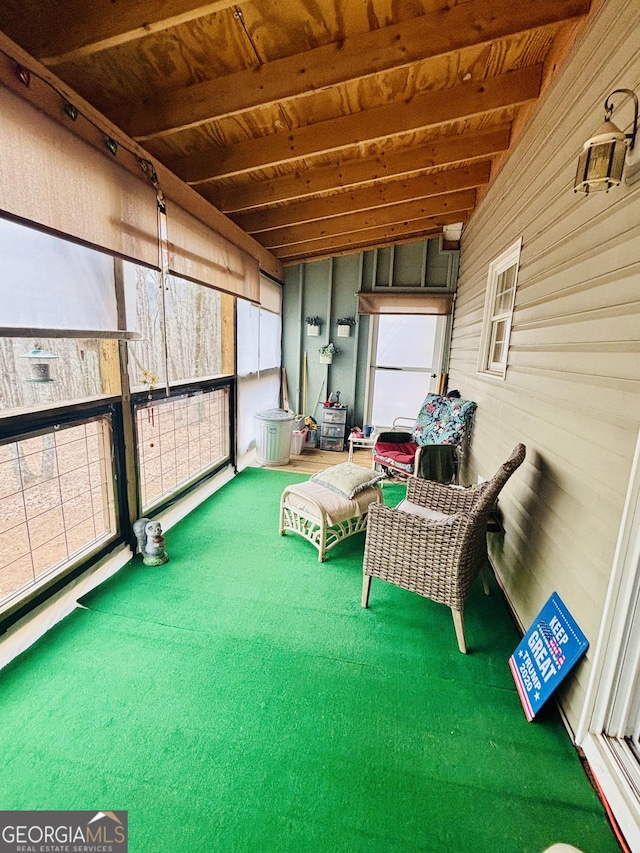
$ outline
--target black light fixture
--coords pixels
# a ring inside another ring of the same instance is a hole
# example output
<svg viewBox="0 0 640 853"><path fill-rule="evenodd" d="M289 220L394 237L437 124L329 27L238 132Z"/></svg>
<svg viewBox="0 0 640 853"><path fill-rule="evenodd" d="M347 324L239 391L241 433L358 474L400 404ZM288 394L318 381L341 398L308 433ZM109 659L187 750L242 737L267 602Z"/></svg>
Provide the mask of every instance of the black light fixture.
<svg viewBox="0 0 640 853"><path fill-rule="evenodd" d="M73 121L77 120L79 113L78 109L70 102L65 100L63 103L63 110L66 115Z"/></svg>
<svg viewBox="0 0 640 853"><path fill-rule="evenodd" d="M106 147L114 157L117 153L118 147L118 143L114 139L110 137L106 137L105 142Z"/></svg>
<svg viewBox="0 0 640 853"><path fill-rule="evenodd" d="M616 89L605 99L605 121L595 135L585 142L579 160L574 185L574 192L608 191L613 186L621 184L627 151L633 150L635 142L638 120L638 98L631 89ZM615 107L612 99L615 94L623 94L633 99L634 105L634 115L632 132L625 134L610 120Z"/></svg>

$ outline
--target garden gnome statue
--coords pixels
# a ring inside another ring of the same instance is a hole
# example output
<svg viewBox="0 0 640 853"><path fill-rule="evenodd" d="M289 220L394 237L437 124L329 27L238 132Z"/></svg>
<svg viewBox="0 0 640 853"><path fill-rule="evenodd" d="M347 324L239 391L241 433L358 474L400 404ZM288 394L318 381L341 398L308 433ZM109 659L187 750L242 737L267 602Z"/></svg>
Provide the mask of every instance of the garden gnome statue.
<svg viewBox="0 0 640 853"><path fill-rule="evenodd" d="M162 532L161 524L148 518L141 518L134 523L133 528L137 539L138 549L143 556L143 563L146 565L156 566L161 565L167 562L169 558L165 550L165 541Z"/></svg>

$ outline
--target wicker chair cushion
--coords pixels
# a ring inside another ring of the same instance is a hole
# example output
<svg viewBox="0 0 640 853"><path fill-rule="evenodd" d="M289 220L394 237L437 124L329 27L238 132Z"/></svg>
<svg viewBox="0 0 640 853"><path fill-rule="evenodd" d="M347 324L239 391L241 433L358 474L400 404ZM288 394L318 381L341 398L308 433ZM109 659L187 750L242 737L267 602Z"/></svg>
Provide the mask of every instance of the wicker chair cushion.
<svg viewBox="0 0 640 853"><path fill-rule="evenodd" d="M461 443L474 411L478 405L474 402L456 398L450 398L435 394L428 394L419 412L412 438L421 446L432 444L452 444L456 446Z"/></svg>
<svg viewBox="0 0 640 853"><path fill-rule="evenodd" d="M442 522L447 521L454 516L427 507L416 504L404 498L397 506L396 510L418 516L432 522Z"/></svg>
<svg viewBox="0 0 640 853"><path fill-rule="evenodd" d="M374 485L385 476L384 474L349 462L332 466L321 471L311 477L311 481L331 490L344 497L351 499L360 492Z"/></svg>
<svg viewBox="0 0 640 853"><path fill-rule="evenodd" d="M319 509L319 505L326 512L328 525L332 526L367 513L370 503L380 501L380 492L379 487L369 487L356 494L353 499L348 499L334 491L310 480L304 483L288 486L285 491L286 504L320 522L322 517Z"/></svg>

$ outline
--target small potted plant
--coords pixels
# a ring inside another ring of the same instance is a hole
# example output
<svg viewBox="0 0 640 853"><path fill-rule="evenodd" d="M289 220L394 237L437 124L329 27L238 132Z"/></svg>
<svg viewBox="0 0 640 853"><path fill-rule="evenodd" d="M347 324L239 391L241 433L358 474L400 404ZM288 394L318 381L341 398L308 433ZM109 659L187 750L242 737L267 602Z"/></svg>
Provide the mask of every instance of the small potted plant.
<svg viewBox="0 0 640 853"><path fill-rule="evenodd" d="M351 328L355 326L356 322L355 318L351 317L341 318L336 321L336 324L338 328L337 332L338 336L345 337L349 337L351 332Z"/></svg>
<svg viewBox="0 0 640 853"><path fill-rule="evenodd" d="M340 349L335 346L331 341L319 348L320 358L320 363L331 364L333 360L333 356L339 353Z"/></svg>
<svg viewBox="0 0 640 853"><path fill-rule="evenodd" d="M306 316L307 330L307 335L312 336L319 336L322 322L321 318L317 316Z"/></svg>

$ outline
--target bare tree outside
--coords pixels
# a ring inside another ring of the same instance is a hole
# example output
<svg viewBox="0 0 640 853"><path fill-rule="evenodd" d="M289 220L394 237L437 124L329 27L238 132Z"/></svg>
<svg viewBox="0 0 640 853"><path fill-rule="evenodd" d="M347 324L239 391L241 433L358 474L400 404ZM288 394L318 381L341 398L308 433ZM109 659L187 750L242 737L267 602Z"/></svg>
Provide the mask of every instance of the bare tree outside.
<svg viewBox="0 0 640 853"><path fill-rule="evenodd" d="M169 275L165 280L164 301L161 286L160 273L137 266L135 270L136 308L135 328L143 335L143 340L131 342L129 346L129 361L130 379L133 389L142 390L146 387L160 387L166 383L164 331L166 327L166 360L169 382L178 382L220 375L222 360L221 331L221 303L219 291Z"/></svg>

